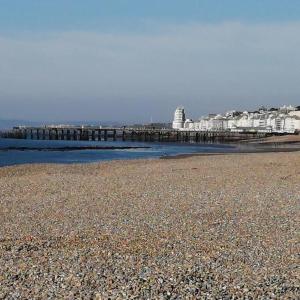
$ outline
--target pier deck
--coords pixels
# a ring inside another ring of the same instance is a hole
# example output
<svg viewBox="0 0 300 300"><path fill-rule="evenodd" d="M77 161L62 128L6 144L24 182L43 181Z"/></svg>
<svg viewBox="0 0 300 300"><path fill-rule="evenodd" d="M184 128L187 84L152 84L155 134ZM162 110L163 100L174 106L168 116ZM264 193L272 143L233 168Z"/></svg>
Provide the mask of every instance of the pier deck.
<svg viewBox="0 0 300 300"><path fill-rule="evenodd" d="M266 133L250 132L242 133L226 131L198 131L166 129L132 128L127 127L117 128L104 128L97 126L56 126L30 127L20 126L18 127L14 127L12 131L6 133L2 136L5 137L23 139L48 140L66 140L89 141L130 141L153 142L229 142L252 139L262 138L270 135Z"/></svg>

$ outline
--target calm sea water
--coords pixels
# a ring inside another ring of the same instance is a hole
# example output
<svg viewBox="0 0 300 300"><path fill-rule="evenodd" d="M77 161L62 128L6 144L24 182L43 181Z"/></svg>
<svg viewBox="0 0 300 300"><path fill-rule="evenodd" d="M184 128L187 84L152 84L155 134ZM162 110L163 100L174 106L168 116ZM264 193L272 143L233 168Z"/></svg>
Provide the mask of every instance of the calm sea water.
<svg viewBox="0 0 300 300"><path fill-rule="evenodd" d="M4 139L0 139L0 166L4 166L20 164L35 163L86 163L111 160L136 159L145 158L149 159L165 156L172 156L180 154L203 153L212 152L216 153L225 152L236 152L237 148L233 146L218 144L187 144L165 143L150 143L107 141L108 142L88 141L52 141L30 140ZM141 149L89 150L61 151L51 151L43 150L43 148L72 147L80 147L82 146L125 147L123 146L145 147L151 147L148 149ZM4 150L9 147L15 147L38 148L41 150L27 150L23 151L15 150Z"/></svg>

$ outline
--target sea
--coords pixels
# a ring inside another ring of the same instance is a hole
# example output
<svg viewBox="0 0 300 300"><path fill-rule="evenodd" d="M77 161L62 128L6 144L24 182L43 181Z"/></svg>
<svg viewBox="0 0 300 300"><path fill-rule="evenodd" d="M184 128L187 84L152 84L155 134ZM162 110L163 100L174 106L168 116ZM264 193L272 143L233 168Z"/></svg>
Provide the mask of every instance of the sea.
<svg viewBox="0 0 300 300"><path fill-rule="evenodd" d="M167 156L174 156L182 154L207 153L221 153L238 152L238 146L234 145L220 144L198 144L178 143L129 142L117 141L77 141L55 140L33 140L11 139L0 139L0 167L21 164L46 163L59 163L63 164L84 163L89 163L114 160L145 159L152 159ZM97 147L97 149L82 149L82 147ZM123 147L134 147L136 148L119 149Z"/></svg>

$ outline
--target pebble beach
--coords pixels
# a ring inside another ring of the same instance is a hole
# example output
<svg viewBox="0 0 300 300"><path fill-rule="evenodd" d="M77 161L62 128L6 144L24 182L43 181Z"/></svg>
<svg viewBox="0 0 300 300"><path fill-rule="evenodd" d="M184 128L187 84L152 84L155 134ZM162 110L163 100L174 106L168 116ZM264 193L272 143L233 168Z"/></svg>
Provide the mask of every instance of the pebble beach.
<svg viewBox="0 0 300 300"><path fill-rule="evenodd" d="M299 283L300 167L300 152L285 153L260 153L186 157L182 159L118 161L75 165L35 164L0 168L0 299L298 299L300 291Z"/></svg>

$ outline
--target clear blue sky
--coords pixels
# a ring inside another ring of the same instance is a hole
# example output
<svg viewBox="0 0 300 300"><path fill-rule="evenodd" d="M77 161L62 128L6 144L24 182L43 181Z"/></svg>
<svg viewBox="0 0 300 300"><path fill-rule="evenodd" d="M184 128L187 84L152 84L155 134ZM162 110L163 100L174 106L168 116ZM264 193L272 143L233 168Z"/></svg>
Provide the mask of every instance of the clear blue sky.
<svg viewBox="0 0 300 300"><path fill-rule="evenodd" d="M173 112L177 105L184 105L189 117L197 118L208 113L217 113L233 109L247 110L261 105L275 106L286 104L300 105L300 0L85 0L0 0L0 119L20 119L53 121L60 120L124 120L129 122L154 120L159 121L171 120Z"/></svg>
<svg viewBox="0 0 300 300"><path fill-rule="evenodd" d="M25 31L93 30L102 30L131 29L139 25L145 20L176 23L199 22L243 21L252 22L279 22L299 20L300 12L300 0L294 0L184 0L74 0L0 0L0 27L2 31L8 30Z"/></svg>

